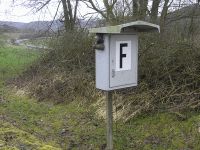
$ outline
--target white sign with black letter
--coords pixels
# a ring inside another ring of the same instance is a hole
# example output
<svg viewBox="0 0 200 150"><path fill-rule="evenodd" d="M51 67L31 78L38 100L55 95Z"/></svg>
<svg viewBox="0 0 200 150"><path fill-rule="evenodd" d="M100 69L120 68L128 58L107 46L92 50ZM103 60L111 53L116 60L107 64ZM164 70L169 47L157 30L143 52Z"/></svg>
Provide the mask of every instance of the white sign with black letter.
<svg viewBox="0 0 200 150"><path fill-rule="evenodd" d="M135 86L137 85L137 76L138 54L138 37L137 35L127 34L129 35L121 34L115 34L113 35L105 35L104 39L105 49L104 51L98 50L96 52L96 68L98 68L96 71L96 78L97 84L96 84L99 89L110 90L118 89Z"/></svg>
<svg viewBox="0 0 200 150"><path fill-rule="evenodd" d="M116 71L120 71L131 70L131 41L116 41Z"/></svg>

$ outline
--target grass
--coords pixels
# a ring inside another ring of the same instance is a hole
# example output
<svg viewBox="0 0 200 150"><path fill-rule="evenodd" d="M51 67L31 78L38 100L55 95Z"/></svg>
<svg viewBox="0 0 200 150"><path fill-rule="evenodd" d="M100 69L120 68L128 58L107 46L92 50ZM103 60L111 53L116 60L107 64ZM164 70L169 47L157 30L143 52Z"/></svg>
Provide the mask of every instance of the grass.
<svg viewBox="0 0 200 150"><path fill-rule="evenodd" d="M106 141L105 136L106 131L105 128L106 125L104 119L96 118L94 108L81 105L79 102L82 101L80 97L74 101L66 104L58 104L56 105L50 102L40 102L28 96L26 92L22 90L6 87L1 83L0 91L4 91L3 95L0 93L0 149L6 150L9 149L31 149L46 150L69 149L79 149L83 150L94 149L104 149ZM152 114L141 116L131 120L127 123L123 123L120 121L114 124L114 147L118 150L130 150L135 149L140 150L149 150L153 149L157 150L170 149L168 150L185 149L200 149L200 135L199 131L200 127L200 114L191 112L187 114L189 118L181 122L174 114L164 113ZM34 61L38 58L39 52L27 50L23 48L10 46L0 47L0 82L2 83L11 78L19 75Z"/></svg>
<svg viewBox="0 0 200 150"><path fill-rule="evenodd" d="M0 77L1 84L0 91L3 91L0 96L0 117L1 122L0 131L0 149L21 149L21 146L27 149L57 149L67 147L72 147L75 145L79 145L80 147L84 147L84 142L87 143L85 138L89 131L94 132L96 125L91 125L91 129L86 129L81 127L80 121L85 124L89 122L92 124L94 124L87 119L95 121L93 120L90 115L89 119L87 110L80 107L77 107L77 103L72 103L69 105L54 105L47 102L43 103L40 103L35 100L28 97L18 90L13 89L8 87L5 87L3 83L7 80L11 78L15 77L21 74L31 63L37 59L39 55L38 52L34 51L27 50L20 47L6 46L0 48L0 65L1 73L0 71L1 79ZM95 145L94 139L90 137L95 148L101 142L96 142Z"/></svg>
<svg viewBox="0 0 200 150"><path fill-rule="evenodd" d="M77 102L73 102L69 104L61 104L55 105L48 102L39 102L23 95L19 96L19 92L13 91L11 92L16 94L10 94L5 97L9 100L0 105L0 112L10 120L14 121L17 127L36 137L41 141L52 144L50 145L56 147L63 149L67 147L71 147L75 149L99 149L105 145L105 124L104 120L98 119L92 114L93 110L79 106ZM155 149L159 150L168 149L200 149L200 144L199 140L200 138L199 127L200 115L196 113L191 113L189 119L183 121L179 121L176 116L166 113L160 113L136 118L125 124L121 122L114 123L114 141L115 149L135 149L148 150Z"/></svg>
<svg viewBox="0 0 200 150"><path fill-rule="evenodd" d="M5 119L8 115L3 113L7 110L5 105L4 104L5 93L8 92L9 95L11 91L7 91L5 86L4 85L5 81L11 78L15 77L24 71L25 68L29 66L29 64L38 58L39 54L39 53L34 51L30 51L20 47L9 46L5 44L4 45L0 47L0 149L20 149L20 147L31 147L36 149L37 146L41 147L38 149L52 149L50 145L46 144L43 143L34 136L29 133L18 128L13 125L12 119L10 120ZM2 39L6 39L4 38L2 37Z"/></svg>
<svg viewBox="0 0 200 150"><path fill-rule="evenodd" d="M51 145L45 144L38 139L34 136L29 133L19 129L20 128L17 128L11 124L7 122L1 120L0 123L1 124L0 131L0 149L6 149L4 150L11 149L32 149L49 150L59 150L59 148L52 147Z"/></svg>
<svg viewBox="0 0 200 150"><path fill-rule="evenodd" d="M179 121L174 115L166 113L158 113L160 114L156 114L149 116L149 115L144 117L135 119L129 122L130 125L126 124L126 125L121 124L119 128L121 135L119 134L122 143L127 143L127 149L147 149L145 150L154 149L160 150L167 149L198 149L200 148L200 144L199 139L200 138L199 127L200 115L198 114L192 113L190 118L187 120L183 121ZM118 147L122 147L118 149L124 149L124 144L119 143ZM126 136L127 138L124 137Z"/></svg>
<svg viewBox="0 0 200 150"><path fill-rule="evenodd" d="M105 141L104 136L104 130L101 122L93 117L88 110L81 107L77 107L77 103L73 103L66 105L54 105L50 103L46 102L38 102L28 97L22 96L16 96L16 94L10 94L5 97L10 101L0 105L1 114L7 116L7 120L14 120L16 123L18 128L24 129L27 132L32 134L40 139L41 141L49 143L54 146L64 149L64 147L77 146L86 149L90 142L93 148L98 148L102 141ZM13 91L12 93L17 93ZM93 133L93 135L90 134Z"/></svg>
<svg viewBox="0 0 200 150"><path fill-rule="evenodd" d="M39 53L40 52L28 50L24 48L12 46L2 46L4 47L0 47L0 80L3 81L4 81L9 78L14 77L18 75L33 61L38 57Z"/></svg>

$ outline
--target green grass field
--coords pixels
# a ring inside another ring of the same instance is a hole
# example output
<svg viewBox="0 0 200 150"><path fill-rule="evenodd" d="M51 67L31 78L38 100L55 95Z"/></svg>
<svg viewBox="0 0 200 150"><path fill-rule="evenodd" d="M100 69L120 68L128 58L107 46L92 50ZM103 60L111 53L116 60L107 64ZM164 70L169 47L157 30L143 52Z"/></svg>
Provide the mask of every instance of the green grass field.
<svg viewBox="0 0 200 150"><path fill-rule="evenodd" d="M0 47L0 66L1 80L4 81L4 80L10 78L8 77L13 77L20 74L27 66L28 65L38 57L39 52L37 51L26 50L26 49L19 47L10 46L6 46L4 47Z"/></svg>
<svg viewBox="0 0 200 150"><path fill-rule="evenodd" d="M94 149L104 149L106 144L105 133L106 133L105 129L106 125L104 120L97 118L94 114L95 108L87 107L80 105L81 98L67 104L55 104L48 102L40 102L28 96L25 89L14 89L1 84L0 91L5 91L0 94L0 150L6 150L10 149L15 150L46 150L69 149L79 149L83 150ZM118 150L130 150L134 149L139 150L166 150L164 149L175 150L191 149L200 150L200 115L196 113L187 113L188 119L181 121L175 115L167 113L159 113L146 115L130 120L128 123L118 122L114 124L114 147ZM33 62L39 57L39 53L36 51L32 51L19 47L7 46L0 48L0 82L3 83L7 80L20 74Z"/></svg>
<svg viewBox="0 0 200 150"><path fill-rule="evenodd" d="M56 149L51 146L43 143L33 135L21 129L14 125L13 126L13 122L15 118L8 118L10 119L6 118L11 116L7 114L9 113L9 111L13 112L12 111L7 109L7 106L11 107L11 103L8 102L10 101L5 100L7 94L8 96L12 95L11 91L5 87L4 83L5 81L17 76L23 72L30 64L38 58L40 52L27 50L21 47L19 47L9 46L5 44L2 46L1 44L0 51L0 149L20 149L27 145L31 145L32 148L39 146L41 150L42 149ZM17 110L17 107L15 107L14 110Z"/></svg>

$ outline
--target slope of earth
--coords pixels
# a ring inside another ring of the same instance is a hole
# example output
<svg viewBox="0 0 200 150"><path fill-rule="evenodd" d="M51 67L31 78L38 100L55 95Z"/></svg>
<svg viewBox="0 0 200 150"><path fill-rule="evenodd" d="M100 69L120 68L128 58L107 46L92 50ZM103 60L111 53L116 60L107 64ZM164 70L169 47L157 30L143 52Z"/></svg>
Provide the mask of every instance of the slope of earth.
<svg viewBox="0 0 200 150"><path fill-rule="evenodd" d="M5 100L5 94L7 91L5 86L5 80L16 76L21 73L24 69L26 67L38 57L38 52L31 52L19 47L14 47L6 45L0 47L0 149L6 149L4 150L11 149L37 149L37 148L45 150L50 149L56 149L49 144L44 142L41 142L38 138L31 134L17 127L15 121L7 118L7 113L4 114L4 110L7 109L5 105L9 102ZM9 96L12 93L8 92Z"/></svg>
<svg viewBox="0 0 200 150"><path fill-rule="evenodd" d="M21 89L14 87L5 85L5 82L12 82L11 78L21 75L23 71L29 68L30 64L37 60L40 54L38 51L32 51L17 47L13 47L4 45L6 46L0 48L0 101L0 149L6 150L9 149L32 149L37 150L78 149L84 150L105 149L106 140L105 137L105 122L103 118L98 118L95 114L97 108L91 105L86 106L83 102L83 97L77 95L72 102L71 100L58 104L56 104L51 101L43 101L41 102L36 99L30 97L25 88ZM199 137L200 139L200 115L196 112L189 112L184 119L178 114L176 115L168 113L154 113L143 115L130 120L125 123L118 121L114 123L114 145L115 149L120 150L124 149L129 150L135 149L139 150L164 149L194 149L198 150L200 147Z"/></svg>

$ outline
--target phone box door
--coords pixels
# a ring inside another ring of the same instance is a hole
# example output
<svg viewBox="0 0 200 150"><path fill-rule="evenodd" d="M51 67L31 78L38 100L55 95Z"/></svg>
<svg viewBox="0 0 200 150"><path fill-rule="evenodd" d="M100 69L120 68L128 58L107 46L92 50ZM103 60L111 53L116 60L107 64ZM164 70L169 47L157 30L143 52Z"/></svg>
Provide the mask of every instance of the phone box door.
<svg viewBox="0 0 200 150"><path fill-rule="evenodd" d="M109 55L110 61L110 67L109 84L109 88L112 89L116 89L134 86L138 85L137 84L137 79L138 69L137 71L138 65L138 36L136 35L111 35L110 40L110 57Z"/></svg>

